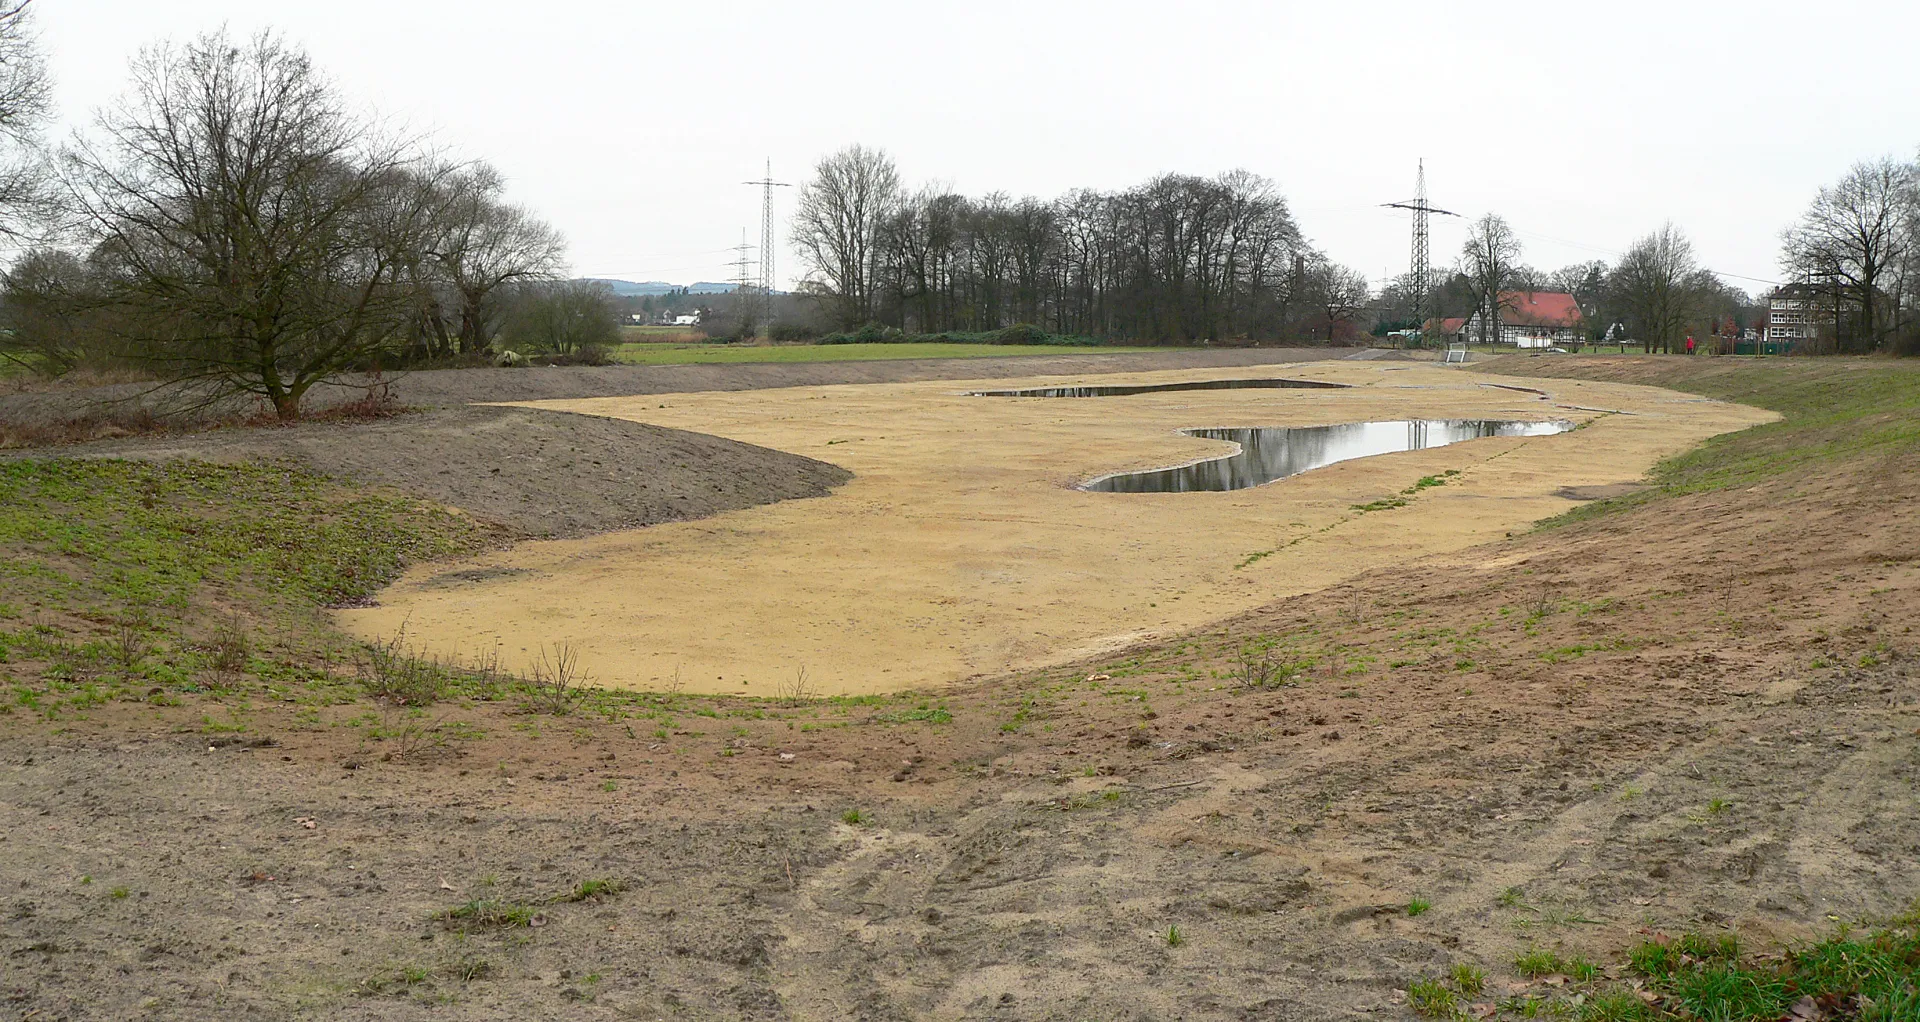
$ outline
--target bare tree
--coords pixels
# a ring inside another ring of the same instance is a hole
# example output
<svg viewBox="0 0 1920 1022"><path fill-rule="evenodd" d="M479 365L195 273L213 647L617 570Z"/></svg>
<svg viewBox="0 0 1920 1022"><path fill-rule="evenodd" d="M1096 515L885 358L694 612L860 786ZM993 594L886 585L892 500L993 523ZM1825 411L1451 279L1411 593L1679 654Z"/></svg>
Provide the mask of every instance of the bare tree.
<svg viewBox="0 0 1920 1022"><path fill-rule="evenodd" d="M478 164L434 175L437 192L425 252L435 272L434 277L452 293L452 329L440 327L441 337L464 354L482 351L490 346L506 314L505 287L517 281L553 278L561 269L565 243L559 232L524 208L502 202L503 179L490 165ZM427 296L429 320L442 313L436 295Z"/></svg>
<svg viewBox="0 0 1920 1022"><path fill-rule="evenodd" d="M1487 213L1471 226L1468 239L1463 247L1459 268L1467 283L1480 313L1480 342L1488 343L1490 329L1497 340L1502 308L1509 307L1508 291L1511 286L1521 249L1520 244L1508 224L1497 214Z"/></svg>
<svg viewBox="0 0 1920 1022"><path fill-rule="evenodd" d="M814 179L801 189L792 224L792 240L811 272L807 284L833 305L836 320L848 327L874 319L877 242L882 225L892 217L900 200L901 187L894 163L884 152L855 144L822 159L816 167Z"/></svg>
<svg viewBox="0 0 1920 1022"><path fill-rule="evenodd" d="M1916 176L1914 166L1885 158L1856 165L1837 185L1822 188L1798 224L1784 234L1782 264L1794 275L1810 279L1817 288L1830 294L1843 314L1836 323L1840 345L1859 350L1876 350L1886 336L1892 304L1884 289L1908 251L1912 238Z"/></svg>
<svg viewBox="0 0 1920 1022"><path fill-rule="evenodd" d="M132 88L123 101L99 114L97 136L79 140L64 154L72 202L112 279L108 292L148 360L171 378L205 383L209 400L234 392L262 397L283 421L299 417L302 399L313 386L375 359L418 313L417 296L408 268L422 247L431 219L433 189L420 186L418 153L411 144L378 136L343 108L332 87L304 53L266 32L240 44L218 32L182 46L162 45L145 50L134 60Z"/></svg>
<svg viewBox="0 0 1920 1022"><path fill-rule="evenodd" d="M1699 272L1690 242L1672 222L1635 242L1622 258L1610 277L1611 290L1648 353L1656 350L1672 353L1699 309Z"/></svg>
<svg viewBox="0 0 1920 1022"><path fill-rule="evenodd" d="M1309 266L1305 296L1325 319L1328 340L1335 340L1340 324L1352 324L1371 296L1365 276L1350 268L1321 258Z"/></svg>
<svg viewBox="0 0 1920 1022"><path fill-rule="evenodd" d="M32 32L30 0L17 0L11 3L0 2L0 234L17 240L38 232L50 210L49 176L40 134L49 115L51 90L42 55Z"/></svg>

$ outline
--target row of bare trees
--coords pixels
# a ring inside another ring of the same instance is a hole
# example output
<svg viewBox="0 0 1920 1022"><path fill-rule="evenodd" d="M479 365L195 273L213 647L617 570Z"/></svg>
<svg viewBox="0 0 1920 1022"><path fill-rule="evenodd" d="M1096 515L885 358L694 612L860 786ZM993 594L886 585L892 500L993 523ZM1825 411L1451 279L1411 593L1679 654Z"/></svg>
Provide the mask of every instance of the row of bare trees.
<svg viewBox="0 0 1920 1022"><path fill-rule="evenodd" d="M44 116L45 90L29 88L34 60L24 4L0 15L0 104L17 103L15 116L0 105L0 133L20 160L0 166L0 197L14 235L40 241L15 263L5 280L3 355L50 372L102 357L139 364L171 380L202 383L194 392L213 400L234 393L256 395L284 419L296 418L310 389L349 371L478 353L494 343L514 302L547 300L562 267L563 241L554 228L504 198L500 174L484 164L450 160L348 106L306 54L269 33L238 42L221 33L146 49L134 60L127 94L98 114L95 125L51 154L8 126Z"/></svg>
<svg viewBox="0 0 1920 1022"><path fill-rule="evenodd" d="M800 195L791 235L809 273L802 283L844 328L874 321L911 332L986 331L1024 322L1053 333L1170 341L1270 338L1348 331L1368 297L1365 278L1326 259L1308 245L1273 182L1242 170L1208 178L1168 174L1117 194L1079 189L1052 201L993 193L976 199L936 185L908 191L885 152L853 145L821 160Z"/></svg>

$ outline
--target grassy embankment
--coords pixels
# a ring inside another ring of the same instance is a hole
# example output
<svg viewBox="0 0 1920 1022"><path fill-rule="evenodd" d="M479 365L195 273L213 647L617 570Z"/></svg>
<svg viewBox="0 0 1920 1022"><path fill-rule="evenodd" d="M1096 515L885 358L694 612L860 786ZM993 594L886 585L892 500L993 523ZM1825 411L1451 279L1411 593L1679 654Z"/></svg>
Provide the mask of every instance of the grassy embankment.
<svg viewBox="0 0 1920 1022"><path fill-rule="evenodd" d="M1807 359L1754 361L1748 359L1666 356L1564 360L1554 357L1514 356L1475 367L1488 372L1549 378L1564 376L1653 385L1773 410L1784 417L1779 421L1711 439L1695 449L1657 465L1649 477L1652 489L1583 506L1553 522L1566 523L1607 515L1674 496L1746 486L1800 468L1920 449L1920 362L1871 359Z"/></svg>

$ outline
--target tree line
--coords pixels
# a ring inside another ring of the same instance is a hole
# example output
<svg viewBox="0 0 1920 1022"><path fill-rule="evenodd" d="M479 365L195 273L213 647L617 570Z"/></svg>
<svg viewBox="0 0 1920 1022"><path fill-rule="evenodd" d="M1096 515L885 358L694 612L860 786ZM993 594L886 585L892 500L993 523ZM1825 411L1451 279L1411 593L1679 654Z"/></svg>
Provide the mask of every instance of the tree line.
<svg viewBox="0 0 1920 1022"><path fill-rule="evenodd" d="M915 333L979 332L1026 323L1052 333L1166 342L1348 336L1368 297L1366 278L1327 259L1304 239L1285 199L1270 180L1240 169L1212 177L1169 174L1117 193L1079 189L1051 200L994 193L972 198L933 184L908 190L885 152L856 145L822 158L799 194L790 234L807 270L800 289L818 298L834 325L850 329L870 322Z"/></svg>
<svg viewBox="0 0 1920 1022"><path fill-rule="evenodd" d="M1479 311L1481 331L1487 333L1520 292L1548 291L1571 294L1581 310L1588 342L1608 337L1637 344L1646 352L1682 351L1688 335L1703 340L1732 326L1737 330L1760 324L1764 311L1744 290L1727 284L1712 271L1700 265L1685 232L1670 222L1636 240L1617 261L1594 260L1575 263L1547 273L1523 262L1523 246L1513 228L1500 215L1488 213L1470 223L1468 237L1449 273L1443 274L1421 307L1435 311L1435 318L1469 318ZM1410 319L1415 304L1410 279L1404 277L1387 286L1380 300L1375 331L1433 328Z"/></svg>
<svg viewBox="0 0 1920 1022"><path fill-rule="evenodd" d="M607 296L561 280L565 240L548 223L505 198L502 177L483 162L448 159L413 136L379 130L370 116L351 109L305 53L268 32L239 42L221 33L147 47L134 59L126 95L98 113L93 127L56 149L42 145L37 132L48 113L44 71L22 3L0 14L0 223L23 251L0 282L0 357L51 374L82 366L133 365L170 380L202 383L195 393L210 401L237 393L258 397L282 419L296 419L311 388L348 372L484 356L504 337L561 353L611 341L617 330Z"/></svg>

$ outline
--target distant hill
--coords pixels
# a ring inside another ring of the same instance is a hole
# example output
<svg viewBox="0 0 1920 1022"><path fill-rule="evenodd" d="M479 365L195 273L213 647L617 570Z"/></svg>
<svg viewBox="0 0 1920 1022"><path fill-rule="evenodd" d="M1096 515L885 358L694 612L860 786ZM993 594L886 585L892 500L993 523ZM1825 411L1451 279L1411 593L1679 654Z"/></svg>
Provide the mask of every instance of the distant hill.
<svg viewBox="0 0 1920 1022"><path fill-rule="evenodd" d="M690 285L682 285L657 281L635 282L617 279L599 278L583 278L586 282L604 285L617 296L630 297L660 295L684 289L693 294L719 294L730 293L737 289L735 283L697 282Z"/></svg>

